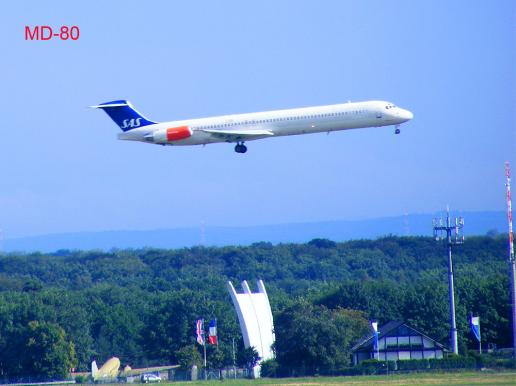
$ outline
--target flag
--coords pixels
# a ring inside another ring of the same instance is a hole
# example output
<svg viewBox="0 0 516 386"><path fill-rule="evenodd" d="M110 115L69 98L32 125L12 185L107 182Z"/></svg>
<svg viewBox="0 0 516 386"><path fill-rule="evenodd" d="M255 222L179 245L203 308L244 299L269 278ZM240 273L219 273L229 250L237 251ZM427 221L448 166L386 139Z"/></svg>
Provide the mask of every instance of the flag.
<svg viewBox="0 0 516 386"><path fill-rule="evenodd" d="M212 319L211 321L210 319L209 331L209 335L208 342L213 345L217 345L218 344L217 339L217 332L216 319Z"/></svg>
<svg viewBox="0 0 516 386"><path fill-rule="evenodd" d="M372 328L374 332L373 339L374 337L374 349L375 351L378 350L378 334L379 336L378 329L378 322L376 321L371 321L370 323Z"/></svg>
<svg viewBox="0 0 516 386"><path fill-rule="evenodd" d="M473 317L471 314L470 323L471 329L474 335L478 342L482 341L481 340L480 329L480 321L478 315L477 317Z"/></svg>
<svg viewBox="0 0 516 386"><path fill-rule="evenodd" d="M196 322L196 329L197 343L201 345L203 345L205 344L204 339L204 320L202 319L198 319Z"/></svg>

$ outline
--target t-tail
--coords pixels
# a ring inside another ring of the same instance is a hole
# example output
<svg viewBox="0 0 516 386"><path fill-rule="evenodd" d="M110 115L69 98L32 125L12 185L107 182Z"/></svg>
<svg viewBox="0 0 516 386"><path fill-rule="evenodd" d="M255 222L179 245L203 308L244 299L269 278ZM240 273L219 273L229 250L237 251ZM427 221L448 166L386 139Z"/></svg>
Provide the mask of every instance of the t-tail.
<svg viewBox="0 0 516 386"><path fill-rule="evenodd" d="M89 107L103 109L109 116L124 132L137 128L158 123L149 120L142 115L136 110L134 108L130 102L126 100L119 100L115 101L112 101Z"/></svg>
<svg viewBox="0 0 516 386"><path fill-rule="evenodd" d="M98 372L98 368L95 360L93 360L91 364L91 375L93 379L96 379Z"/></svg>

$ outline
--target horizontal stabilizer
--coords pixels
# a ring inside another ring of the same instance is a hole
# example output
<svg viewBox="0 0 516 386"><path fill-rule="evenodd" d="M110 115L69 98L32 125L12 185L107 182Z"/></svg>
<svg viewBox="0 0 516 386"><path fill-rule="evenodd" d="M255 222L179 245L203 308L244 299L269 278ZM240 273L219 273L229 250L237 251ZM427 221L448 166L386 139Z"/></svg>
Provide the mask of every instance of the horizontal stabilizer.
<svg viewBox="0 0 516 386"><path fill-rule="evenodd" d="M89 106L91 108L102 108L119 107L130 106L129 103L125 102L127 103L109 103L97 105Z"/></svg>

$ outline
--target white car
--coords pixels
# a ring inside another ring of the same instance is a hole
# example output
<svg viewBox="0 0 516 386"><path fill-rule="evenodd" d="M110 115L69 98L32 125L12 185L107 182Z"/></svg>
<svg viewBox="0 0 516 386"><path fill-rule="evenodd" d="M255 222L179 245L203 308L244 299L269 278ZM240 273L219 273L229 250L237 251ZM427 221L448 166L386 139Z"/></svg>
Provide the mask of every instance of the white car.
<svg viewBox="0 0 516 386"><path fill-rule="evenodd" d="M148 383L161 382L162 378L158 375L154 374L142 374L141 379L142 382L144 383Z"/></svg>

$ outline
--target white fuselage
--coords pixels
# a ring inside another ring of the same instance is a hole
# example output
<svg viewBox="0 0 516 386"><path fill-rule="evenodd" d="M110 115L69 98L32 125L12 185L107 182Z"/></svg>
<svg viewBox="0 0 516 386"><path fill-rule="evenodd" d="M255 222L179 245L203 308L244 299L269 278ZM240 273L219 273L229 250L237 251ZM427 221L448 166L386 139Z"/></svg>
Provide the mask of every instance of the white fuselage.
<svg viewBox="0 0 516 386"><path fill-rule="evenodd" d="M122 140L132 140L165 145L195 145L222 142L241 142L269 137L295 135L371 127L398 125L412 119L413 116L411 112L384 101L366 101L360 102L281 110L220 116L158 123L130 130L119 134L118 138ZM171 128L183 128L187 127L191 134L187 138L169 141L166 136L160 136L156 134Z"/></svg>

